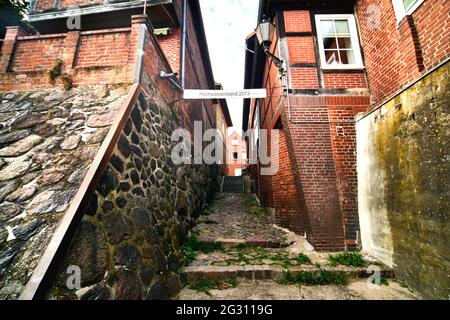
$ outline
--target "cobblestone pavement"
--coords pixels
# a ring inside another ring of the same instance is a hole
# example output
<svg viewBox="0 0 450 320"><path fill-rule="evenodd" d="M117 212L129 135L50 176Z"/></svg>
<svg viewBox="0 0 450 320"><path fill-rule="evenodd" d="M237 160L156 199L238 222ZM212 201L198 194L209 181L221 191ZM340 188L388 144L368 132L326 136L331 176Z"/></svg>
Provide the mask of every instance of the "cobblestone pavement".
<svg viewBox="0 0 450 320"><path fill-rule="evenodd" d="M270 215L259 206L254 195L248 194L237 194L230 193L226 194L218 194L214 202L210 208L205 210L198 221L198 225L192 231L198 234L200 240L204 242L220 242L224 244L234 245L242 243L273 247L287 246L288 244L285 232L273 225Z"/></svg>
<svg viewBox="0 0 450 320"><path fill-rule="evenodd" d="M380 267L381 274L384 279L392 277L392 271L368 256L363 254L363 263L358 266L353 266L330 263L329 256L338 253L316 252L303 236L294 233L273 224L271 216L260 207L254 195L244 194L218 194L210 206L203 211L192 231L193 237L203 244L202 248L191 248L196 252L184 270L188 284L179 295L181 300L232 299L291 299L295 300L308 299L415 299L414 295L391 280L388 286L384 285L376 289L368 288L366 280L371 275L367 273L367 266L374 264ZM324 272L330 275L343 275L349 281L329 283L350 283L346 285L327 285L303 286L282 284L287 271L291 274L307 274L313 277ZM208 294L192 290L192 284L223 282L232 279L238 282L236 287L219 290L211 289Z"/></svg>
<svg viewBox="0 0 450 320"><path fill-rule="evenodd" d="M188 287L182 290L179 297L180 300L409 300L418 299L415 295L395 282L390 281L388 285L384 285L380 287L368 287L365 280L360 280L352 282L346 286L335 285L315 286L282 285L270 280L262 281L243 281L238 283L237 287L224 290L209 290L209 294L189 289Z"/></svg>

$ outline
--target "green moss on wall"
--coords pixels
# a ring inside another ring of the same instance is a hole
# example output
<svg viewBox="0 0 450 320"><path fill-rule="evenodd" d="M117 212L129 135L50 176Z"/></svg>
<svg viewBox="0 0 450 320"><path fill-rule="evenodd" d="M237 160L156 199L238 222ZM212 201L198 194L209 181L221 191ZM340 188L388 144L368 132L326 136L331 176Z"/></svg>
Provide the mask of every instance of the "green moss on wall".
<svg viewBox="0 0 450 320"><path fill-rule="evenodd" d="M443 66L383 106L380 113L374 116L371 135L373 144L372 149L381 183L378 189L383 191L373 197L371 206L382 206L386 208L393 241L394 261L396 276L420 292L426 297L437 298L447 298L450 293L450 194L449 190L450 170L450 98L449 63Z"/></svg>

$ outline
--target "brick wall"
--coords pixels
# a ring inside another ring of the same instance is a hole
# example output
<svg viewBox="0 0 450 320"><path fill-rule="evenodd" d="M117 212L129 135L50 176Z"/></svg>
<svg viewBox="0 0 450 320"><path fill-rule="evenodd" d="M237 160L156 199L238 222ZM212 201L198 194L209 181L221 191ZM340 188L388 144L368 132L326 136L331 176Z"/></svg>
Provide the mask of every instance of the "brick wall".
<svg viewBox="0 0 450 320"><path fill-rule="evenodd" d="M356 163L356 139L355 124L354 120L356 115L367 110L369 103L369 97L327 97L328 112L328 116L330 123L331 138L333 154L337 180L336 181L338 188L341 211L342 211L346 245L348 249L353 249L357 248L356 240L359 227L358 213L357 192L358 194Z"/></svg>
<svg viewBox="0 0 450 320"><path fill-rule="evenodd" d="M409 17L405 17L398 24L397 22L391 0L359 0L355 8L360 30L360 34L371 91L373 105L377 105L407 84L413 81L428 70L446 59L450 56L450 26L448 15L450 8L450 2L445 0L427 0ZM375 5L380 9L380 28L374 28L368 8Z"/></svg>
<svg viewBox="0 0 450 320"><path fill-rule="evenodd" d="M59 4L58 9L63 9L73 7L81 6L85 6L91 4L100 4L104 2L103 0L60 0ZM35 3L33 10L38 12L56 8L55 4L57 3L53 0L37 0Z"/></svg>
<svg viewBox="0 0 450 320"><path fill-rule="evenodd" d="M246 147L246 143L241 137L238 133L234 132L226 138L226 176L235 176L235 169L243 169L247 161L243 158L243 152L246 152L247 148ZM233 153L238 153L238 159L236 160L233 159ZM237 139L239 145L233 145L233 140Z"/></svg>
<svg viewBox="0 0 450 320"><path fill-rule="evenodd" d="M263 83L270 93L268 98L260 101L261 109L261 127L269 129L280 128L279 122L281 118L281 131L279 144L274 151L279 151L280 172L273 176L257 176L257 168L252 168L252 174L257 183L258 196L264 205L275 209L275 222L300 234L306 232L308 240L313 244L316 250L325 251L352 250L358 247L356 243L358 228L356 166L354 118L357 113L366 111L369 107L368 86L364 70L323 70L319 65L317 36L311 24L312 16L308 10L283 11L282 19L274 21L280 31L274 40L270 50L290 64L290 88L293 92L290 98L290 119L288 115L286 96L281 92L283 86L279 79L278 68L266 61ZM317 96L303 95L301 89L323 90ZM336 92L327 89L344 89L341 96ZM358 89L358 94L354 95L347 89ZM255 102L251 102L251 108L255 109Z"/></svg>
<svg viewBox="0 0 450 320"><path fill-rule="evenodd" d="M317 37L312 27L311 18L311 13L307 10L295 10L291 11L285 11L283 15L284 19L284 25L278 27L283 28L287 38L288 56L287 58L290 65L290 70L291 88L296 89L313 89L322 87L331 89L354 88L367 88L366 78L364 72L341 72L325 73L322 69L318 68L319 60L316 48L318 48Z"/></svg>
<svg viewBox="0 0 450 320"><path fill-rule="evenodd" d="M9 40L3 44L1 53L0 82L0 90L24 90L40 88L49 88L63 85L59 78L52 82L47 73L54 65L58 59L63 60L61 73L67 73L72 79L74 85L113 84L132 83L132 74L136 57L136 48L130 28L100 30L80 32L76 31L62 34L41 35L33 36L15 35L15 29L10 28L7 35ZM4 50L10 47L14 50Z"/></svg>
<svg viewBox="0 0 450 320"><path fill-rule="evenodd" d="M301 190L296 188L295 178L290 158L285 130L281 129L279 132L279 143L273 151L279 153L279 171L273 178L273 200L275 212L275 222L281 226L289 229L299 234L303 234L306 230L306 224L307 214L304 203L300 203L298 194L301 194Z"/></svg>
<svg viewBox="0 0 450 320"><path fill-rule="evenodd" d="M367 88L367 84L366 77L363 71L359 73L324 73L323 75L324 87L329 89L333 89L360 88Z"/></svg>
<svg viewBox="0 0 450 320"><path fill-rule="evenodd" d="M158 36L158 42L163 50L170 64L173 71L179 74L180 68L180 54L181 50L180 46L181 36L181 28L173 28L171 34L166 36Z"/></svg>
<svg viewBox="0 0 450 320"><path fill-rule="evenodd" d="M126 28L123 32L101 33L91 32L93 33L83 33L79 41L78 52L75 63L77 68L89 67L112 66L110 65L119 66L125 65L135 57L130 54L130 32Z"/></svg>

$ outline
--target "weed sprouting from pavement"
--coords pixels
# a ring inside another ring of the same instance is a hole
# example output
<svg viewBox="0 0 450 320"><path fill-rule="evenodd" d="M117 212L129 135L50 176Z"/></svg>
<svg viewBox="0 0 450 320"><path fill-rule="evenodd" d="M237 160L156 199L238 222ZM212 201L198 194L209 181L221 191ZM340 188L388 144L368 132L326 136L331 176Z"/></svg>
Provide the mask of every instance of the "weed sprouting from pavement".
<svg viewBox="0 0 450 320"><path fill-rule="evenodd" d="M335 266L340 265L356 267L362 267L366 265L366 263L363 256L360 252L356 251L354 252L345 252L334 255L329 255L328 257L328 261L331 266Z"/></svg>

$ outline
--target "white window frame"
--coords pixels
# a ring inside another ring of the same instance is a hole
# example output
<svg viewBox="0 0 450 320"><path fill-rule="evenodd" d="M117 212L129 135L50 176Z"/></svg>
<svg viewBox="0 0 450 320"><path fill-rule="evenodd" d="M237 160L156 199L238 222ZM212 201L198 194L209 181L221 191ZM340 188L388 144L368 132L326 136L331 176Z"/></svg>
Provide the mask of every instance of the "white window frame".
<svg viewBox="0 0 450 320"><path fill-rule="evenodd" d="M407 11L404 5L403 0L392 0L392 3L398 24L406 15L411 15L422 5L425 0L418 0L416 4Z"/></svg>
<svg viewBox="0 0 450 320"><path fill-rule="evenodd" d="M321 69L362 69L364 68L358 34L358 31L354 15L352 14L320 14L315 16L320 55L321 65ZM350 64L332 65L326 63L325 52L323 43L323 39L321 26L320 21L323 20L331 20L329 19L343 20L347 20L348 22L355 62L354 64Z"/></svg>

